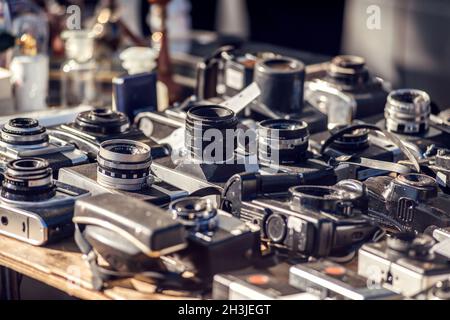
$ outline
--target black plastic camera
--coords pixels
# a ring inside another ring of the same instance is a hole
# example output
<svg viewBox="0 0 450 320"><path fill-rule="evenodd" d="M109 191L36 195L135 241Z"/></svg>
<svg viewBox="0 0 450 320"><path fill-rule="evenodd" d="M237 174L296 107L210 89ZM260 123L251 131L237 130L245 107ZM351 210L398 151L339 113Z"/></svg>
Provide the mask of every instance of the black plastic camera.
<svg viewBox="0 0 450 320"><path fill-rule="evenodd" d="M54 175L56 178L60 168L79 165L88 162L87 156L76 148L74 144L49 136L47 129L39 124L37 120L29 118L13 118L1 128L0 137L0 162L3 169L10 160L32 157L38 157L47 160L50 166L53 170Z"/></svg>
<svg viewBox="0 0 450 320"><path fill-rule="evenodd" d="M137 141L117 139L106 141L101 144L97 159L97 163L88 164L61 170L60 175L60 180L88 190L94 195L105 193L123 194L162 206L166 205L172 201L188 195L187 192L174 186L160 180L153 175L150 167L152 163L151 149L147 144Z"/></svg>
<svg viewBox="0 0 450 320"><path fill-rule="evenodd" d="M74 144L81 150L86 153L91 160L95 161L99 150L100 144L105 141L115 139L129 139L145 143L152 146L152 156L155 158L165 156L170 153L170 148L166 145L159 145L148 137L140 130L130 124L129 120L125 114L105 108L97 108L93 110L80 113L73 123L64 124L50 130L50 135Z"/></svg>
<svg viewBox="0 0 450 320"><path fill-rule="evenodd" d="M367 244L363 245L359 251L358 262L358 273L376 283L383 284L397 292L409 297L411 297L428 289L440 281L448 280L450 273L450 264L448 259L441 259L434 255L433 250L435 243L434 239L427 235L423 234L415 235L411 233L399 233L391 236L382 242Z"/></svg>
<svg viewBox="0 0 450 320"><path fill-rule="evenodd" d="M74 230L72 219L75 201L89 195L88 191L53 180L52 171L47 161L39 158L25 158L9 162L5 171L0 194L0 233L34 245L40 246L72 235Z"/></svg>
<svg viewBox="0 0 450 320"><path fill-rule="evenodd" d="M400 175L396 178L385 176L370 178L365 183L369 192L369 214L380 219L383 223L401 230L423 232L430 226L445 227L450 226L450 214L448 210L450 207L450 197L440 191L436 180L427 175L419 174L408 174L406 175Z"/></svg>
<svg viewBox="0 0 450 320"><path fill-rule="evenodd" d="M341 92L350 96L355 102L354 109L351 110L350 119L362 119L382 112L385 104L386 98L389 92L387 88L387 84L381 79L372 75L366 65L364 58L358 56L346 55L341 55L333 58L327 66L325 72L312 80L313 86L309 83L305 84L311 92L307 94L314 99L319 100L330 92L330 90L336 89Z"/></svg>
<svg viewBox="0 0 450 320"><path fill-rule="evenodd" d="M202 279L211 279L215 274L248 267L253 263L253 259L256 258L260 250L259 233L259 228L245 223L223 211L218 209L208 198L189 197L187 198L178 200L170 204L170 210L174 218L179 222L184 225L188 233L187 240L188 244L187 248L175 254L178 259L192 272Z"/></svg>
<svg viewBox="0 0 450 320"><path fill-rule="evenodd" d="M268 179L250 180L250 185L241 180L242 176L235 176L227 185L224 191L222 208L244 221L256 224L261 228L261 238L272 247L296 255L323 257L334 255L345 255L353 252L359 245L370 240L379 229L364 216L367 212L367 197L365 188L360 182L352 180L345 180L332 187L303 185L289 188L289 193L274 185L276 179ZM265 183L267 192L262 192L259 183ZM294 182L295 176L290 175L289 182ZM287 185L288 178L280 184ZM250 196L243 193L249 192Z"/></svg>

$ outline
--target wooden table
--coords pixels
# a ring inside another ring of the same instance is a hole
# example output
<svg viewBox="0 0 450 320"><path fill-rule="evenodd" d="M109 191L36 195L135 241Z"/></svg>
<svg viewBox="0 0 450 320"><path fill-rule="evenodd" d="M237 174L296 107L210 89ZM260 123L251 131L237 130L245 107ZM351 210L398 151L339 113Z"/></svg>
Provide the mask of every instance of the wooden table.
<svg viewBox="0 0 450 320"><path fill-rule="evenodd" d="M4 267L31 278L62 291L74 297L82 299L91 300L129 299L138 300L144 299L149 300L186 299L191 299L183 293L179 292L155 293L155 286L145 282L134 279L129 279L112 282L103 292L98 292L93 289L91 282L91 272L74 242L72 238L54 245L46 247L35 247L4 236L0 236L0 266Z"/></svg>

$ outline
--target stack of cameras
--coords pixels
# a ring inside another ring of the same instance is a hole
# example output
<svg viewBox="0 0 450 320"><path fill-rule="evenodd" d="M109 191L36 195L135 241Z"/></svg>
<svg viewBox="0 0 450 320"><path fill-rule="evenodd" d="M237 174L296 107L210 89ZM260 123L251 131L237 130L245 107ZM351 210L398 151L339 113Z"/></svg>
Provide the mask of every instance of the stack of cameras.
<svg viewBox="0 0 450 320"><path fill-rule="evenodd" d="M193 295L216 299L376 300L422 299L445 300L450 298L450 155L448 111L432 115L432 98L420 89L391 89L388 82L373 75L360 56L338 56L313 73L299 60L270 52L244 53L226 46L199 65L196 94L162 112L144 112L137 115L132 124L124 114L105 108L81 112L73 122L45 128L36 119L14 118L2 126L0 134L0 165L2 172L0 199L0 233L39 247L73 237L92 271L94 288L102 290L110 280L137 275L164 290L179 290Z"/></svg>

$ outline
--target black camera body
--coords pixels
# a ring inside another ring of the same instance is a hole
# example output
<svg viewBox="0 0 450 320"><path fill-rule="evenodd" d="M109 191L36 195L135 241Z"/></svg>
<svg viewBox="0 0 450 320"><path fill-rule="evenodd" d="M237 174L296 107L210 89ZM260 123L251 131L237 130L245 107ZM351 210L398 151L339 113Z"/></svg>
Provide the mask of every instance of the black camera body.
<svg viewBox="0 0 450 320"><path fill-rule="evenodd" d="M185 226L187 231L187 248L175 254L177 260L181 261L186 268L200 278L204 280L211 280L215 274L245 268L250 266L258 255L260 250L259 233L259 228L255 226L247 224L221 210L216 208L212 201L205 198L189 197L172 202L170 206L170 211L175 219Z"/></svg>
<svg viewBox="0 0 450 320"><path fill-rule="evenodd" d="M319 261L295 265L290 268L289 283L297 289L316 295L322 299L351 300L388 300L399 299L402 297L395 292L382 287L380 284L372 283L367 279L359 275L354 271L341 265L328 260L323 260Z"/></svg>
<svg viewBox="0 0 450 320"><path fill-rule="evenodd" d="M364 58L356 56L345 55L335 57L326 65L326 70L309 81L315 84L312 94L318 98L329 91L335 89L351 97L355 102L354 108L351 119L360 119L372 116L382 112L389 92L387 83L381 79L372 75L366 65Z"/></svg>
<svg viewBox="0 0 450 320"><path fill-rule="evenodd" d="M259 189L258 185L245 187L245 183L237 179L225 189L223 196L223 208L243 221L255 224L260 227L262 240L268 243L271 248L275 248L295 255L321 257L333 255L343 255L351 253L361 244L370 240L379 229L362 215L367 212L367 199L364 188L360 182L351 180L345 180L333 187L313 186L298 186L289 188L289 194L276 192L271 194L254 192L250 197L243 196L242 191ZM269 181L268 182L268 189L276 190ZM290 181L294 182L295 178L291 176Z"/></svg>
<svg viewBox="0 0 450 320"><path fill-rule="evenodd" d="M12 160L31 157L37 157L47 160L53 171L54 176L56 177L60 168L75 166L88 162L88 159L84 153L76 149L75 145L56 138L49 135L47 129L39 124L37 120L29 118L14 118L2 127L0 135L0 162L2 167L5 168L7 163Z"/></svg>
<svg viewBox="0 0 450 320"><path fill-rule="evenodd" d="M426 175L418 174L410 174L406 175L400 175L396 178L385 176L376 177L368 179L365 183L369 192L369 214L373 215L388 225L393 226L405 231L411 231L424 232L429 226L446 227L450 226L450 216L448 209L450 206L450 196L445 194L440 191L438 185L434 179Z"/></svg>
<svg viewBox="0 0 450 320"><path fill-rule="evenodd" d="M25 158L9 162L4 175L0 197L0 233L36 246L41 246L61 239L73 235L74 227L72 220L74 209L75 201L79 199L90 195L88 191L56 181L52 180L52 171L47 161L36 158Z"/></svg>
<svg viewBox="0 0 450 320"><path fill-rule="evenodd" d="M158 179L154 177L150 168L152 161L150 147L144 143L130 140L121 140L119 139L106 141L101 144L99 153L97 157L97 163L88 164L67 169L61 170L60 175L60 180L88 190L94 195L105 193L113 193L125 195L145 201L160 206L164 206L172 201L188 195L187 192Z"/></svg>
<svg viewBox="0 0 450 320"><path fill-rule="evenodd" d="M125 114L104 108L98 108L93 110L80 113L73 123L65 124L55 127L50 130L51 135L60 139L74 144L81 150L86 153L91 161L95 161L99 150L100 144L108 140L117 139L129 139L145 143L153 147L151 155L155 158L168 155L171 149L166 146L158 146L157 143L145 135L141 130L130 124L129 120Z"/></svg>
<svg viewBox="0 0 450 320"><path fill-rule="evenodd" d="M430 288L437 283L448 279L450 274L450 264L448 259L441 259L435 256L432 249L435 244L433 238L424 234L415 235L410 233L395 234L381 242L368 244L363 245L359 251L358 258L358 273L376 283L382 284L393 290L402 294L407 297L412 297Z"/></svg>

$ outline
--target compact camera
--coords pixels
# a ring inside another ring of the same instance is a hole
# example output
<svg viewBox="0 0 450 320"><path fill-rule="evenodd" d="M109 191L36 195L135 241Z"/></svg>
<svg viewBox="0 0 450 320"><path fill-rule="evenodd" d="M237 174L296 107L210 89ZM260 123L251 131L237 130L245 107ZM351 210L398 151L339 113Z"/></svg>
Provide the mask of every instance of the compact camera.
<svg viewBox="0 0 450 320"><path fill-rule="evenodd" d="M39 121L29 118L13 118L3 126L0 133L0 163L3 168L10 160L32 157L38 157L47 160L50 166L53 170L54 175L56 178L60 168L79 165L88 162L88 159L84 153L76 149L75 145L56 138L49 135L47 129L39 124Z"/></svg>
<svg viewBox="0 0 450 320"><path fill-rule="evenodd" d="M349 120L365 118L377 114L382 113L388 93L388 89L389 85L381 79L372 75L366 65L364 58L357 56L347 55L335 56L328 64L326 68L322 74L318 74L306 84L308 98L313 105L320 106L333 90L337 90L347 95L355 102L349 113ZM331 110L325 110L324 111L331 112Z"/></svg>
<svg viewBox="0 0 450 320"><path fill-rule="evenodd" d="M398 233L391 236L382 242L366 244L361 247L358 256L358 274L368 278L375 283L383 284L389 288L407 297L411 297L424 291L430 288L437 283L449 279L450 273L450 264L448 259L441 259L435 256L432 250L436 240L425 234L415 235L411 233Z"/></svg>
<svg viewBox="0 0 450 320"><path fill-rule="evenodd" d="M0 196L0 233L7 236L38 246L42 245L73 235L74 227L72 220L74 205L76 200L89 195L88 191L53 180L52 173L49 163L45 160L37 158L24 158L9 162L4 174Z"/></svg>
<svg viewBox="0 0 450 320"><path fill-rule="evenodd" d="M60 139L67 141L76 145L78 149L86 153L91 161L95 161L99 150L100 144L105 141L115 139L127 139L142 142L152 146L152 154L153 158L161 157L170 154L170 148L166 145L159 145L134 126L130 125L129 120L125 114L105 108L97 108L93 110L82 112L78 115L73 123L65 124L55 127L49 130L51 135Z"/></svg>
<svg viewBox="0 0 450 320"><path fill-rule="evenodd" d="M174 219L184 225L187 231L187 248L174 254L177 260L181 261L183 265L201 279L211 279L215 274L249 267L258 256L260 251L259 232L259 227L245 223L223 211L217 208L209 198L189 197L177 200L171 203L169 209Z"/></svg>
<svg viewBox="0 0 450 320"><path fill-rule="evenodd" d="M228 273L215 275L213 285L212 298L216 300L319 300L318 296L306 292L295 288L289 285L288 278L289 265L284 262L269 270L260 270L252 268L232 272Z"/></svg>
<svg viewBox="0 0 450 320"><path fill-rule="evenodd" d="M155 178L151 171L150 167L152 162L151 149L147 144L137 141L117 139L105 141L101 144L96 163L89 164L65 169L60 171L60 181L70 183L75 186L89 190L94 195L105 193L123 194L152 203L156 205L163 206L176 199L187 196L187 192Z"/></svg>
<svg viewBox="0 0 450 320"><path fill-rule="evenodd" d="M400 295L377 284L359 275L352 270L341 265L327 260L295 265L290 268L289 283L294 287L304 291L318 296L322 299L369 300L385 300L400 299Z"/></svg>
<svg viewBox="0 0 450 320"><path fill-rule="evenodd" d="M367 187L369 196L369 214L380 219L384 223L388 225L404 231L411 231L424 232L429 226L446 227L450 226L450 214L448 210L450 207L450 196L441 192L435 179L423 174L406 174L395 177L385 176L370 178L364 183Z"/></svg>
<svg viewBox="0 0 450 320"><path fill-rule="evenodd" d="M323 257L332 255L337 256L343 256L354 252L359 245L370 240L379 230L371 221L364 216L367 212L367 197L365 188L360 182L352 180L344 180L334 186L311 186L303 185L289 188L289 194L283 193L262 194L255 197L247 197L240 195L243 183L240 176L236 176L227 186L223 194L222 208L242 220L259 226L261 230L261 237L270 247L293 255ZM250 185L248 189L258 189L258 186ZM296 178L292 177L292 181Z"/></svg>

